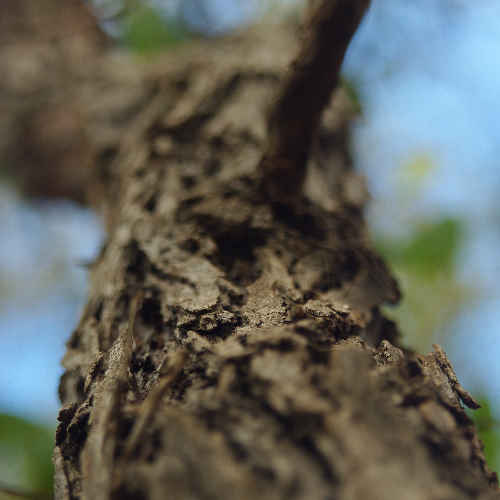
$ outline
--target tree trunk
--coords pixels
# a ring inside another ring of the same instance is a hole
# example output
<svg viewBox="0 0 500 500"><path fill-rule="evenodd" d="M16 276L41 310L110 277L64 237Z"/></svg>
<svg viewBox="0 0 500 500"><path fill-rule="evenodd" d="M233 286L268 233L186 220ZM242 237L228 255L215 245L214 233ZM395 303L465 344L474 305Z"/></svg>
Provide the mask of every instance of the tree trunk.
<svg viewBox="0 0 500 500"><path fill-rule="evenodd" d="M62 403L55 449L56 499L262 499L433 499L499 499L496 477L487 467L475 430L462 405L474 406L474 400L461 388L443 351L438 347L426 357L400 348L396 327L378 309L385 302L397 302L399 293L382 260L368 247L363 216L366 195L362 179L352 170L348 149L348 125L353 113L342 90L337 91L316 134L309 160L306 196L298 195L293 203L271 201L260 191L262 173L256 168L266 148L266 115L296 41L295 31L272 27L256 29L222 40L184 48L157 65L154 89L142 102L142 112L128 115L120 145L95 152L96 180L91 195L104 214L109 238L91 270L91 294L79 325L68 343L60 389Z"/></svg>

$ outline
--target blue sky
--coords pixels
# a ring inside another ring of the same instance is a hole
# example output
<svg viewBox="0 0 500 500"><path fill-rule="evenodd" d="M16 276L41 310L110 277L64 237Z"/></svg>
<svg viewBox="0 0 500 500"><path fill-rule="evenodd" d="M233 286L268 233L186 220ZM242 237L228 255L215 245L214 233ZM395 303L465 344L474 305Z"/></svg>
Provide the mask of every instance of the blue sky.
<svg viewBox="0 0 500 500"><path fill-rule="evenodd" d="M344 67L344 72L358 84L362 98L364 115L355 126L353 144L357 166L367 174L374 199L371 212L371 224L381 232L403 234L416 218L435 217L442 215L459 216L467 222L468 236L460 264L460 275L483 289L482 301L463 310L450 329L453 333L446 346L460 377L471 389L484 390L494 399L495 407L500 411L500 330L500 265L497 258L500 245L500 170L497 164L500 154L500 66L498 55L500 48L500 3L493 0L470 2L458 0L374 0L370 11L350 48ZM402 204L394 211L394 203L398 198L398 170L415 155L426 153L436 166L425 187L408 205Z"/></svg>
<svg viewBox="0 0 500 500"><path fill-rule="evenodd" d="M355 141L358 165L367 172L372 180L376 195L385 195L396 177L393 172L412 154L421 151L429 152L440 166L418 210L442 210L480 217L495 207L500 180L496 167L498 155L500 126L497 118L500 105L500 64L496 63L500 42L500 4L492 1L475 2L469 6L461 1L414 1L384 0L375 2L350 49L344 71L358 83L363 99L365 118L358 126ZM450 4L452 11L445 9Z"/></svg>
<svg viewBox="0 0 500 500"><path fill-rule="evenodd" d="M468 220L469 236L460 267L463 278L477 280L485 289L484 300L463 312L454 325L454 342L446 346L465 385L485 388L500 402L500 365L496 361L499 356L500 295L498 253L500 246L500 204L497 200L500 189L500 170L496 165L499 155L500 137L500 3L493 0L375 0L350 49L344 67L345 74L356 82L363 100L363 116L354 127L353 148L357 165L366 173L375 201L371 210L371 223L381 232L402 233L415 218L443 214L458 215ZM0 411L13 412L47 420L55 417L58 405L56 391L64 342L76 324L85 299L85 272L76 262L89 258L97 251L102 235L96 217L69 204L29 205L3 187L0 191L0 226L3 232L0 254ZM425 187L411 203L393 210L398 194L398 170L415 155L426 153L436 166ZM213 12L227 28L246 16L251 2L216 0Z"/></svg>
<svg viewBox="0 0 500 500"><path fill-rule="evenodd" d="M14 191L0 185L0 226L2 230L2 244L0 248L0 336L1 340L0 359L0 411L28 416L37 420L53 422L58 408L57 391L58 378L62 372L60 363L64 350L64 343L75 326L86 296L87 274L81 263L90 259L96 254L103 236L97 218L89 211L80 209L69 203L28 203L19 198Z"/></svg>

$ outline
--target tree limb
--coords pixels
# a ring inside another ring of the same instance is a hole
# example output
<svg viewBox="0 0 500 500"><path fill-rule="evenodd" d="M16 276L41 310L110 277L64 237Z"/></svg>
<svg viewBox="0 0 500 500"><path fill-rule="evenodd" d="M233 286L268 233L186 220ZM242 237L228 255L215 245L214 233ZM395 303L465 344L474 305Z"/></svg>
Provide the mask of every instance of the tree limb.
<svg viewBox="0 0 500 500"><path fill-rule="evenodd" d="M263 175L264 189L271 198L280 201L284 199L294 199L301 192L312 141L318 127L323 109L325 108L338 81L340 69L349 43L370 3L370 0L324 0L311 3L300 48L288 71L280 88L269 117L267 146L260 164Z"/></svg>
<svg viewBox="0 0 500 500"><path fill-rule="evenodd" d="M318 152L333 167L338 164L338 188L333 196L335 211L304 197L285 210L262 196L255 170L265 142L265 109L286 60L286 52L295 42L288 31L251 32L171 55L158 70L163 83L128 125L115 154L100 154L95 168L101 170L103 210L110 236L92 268L89 300L79 324L68 342L59 394L65 407L60 411L55 453L57 500L163 500L167 498L183 500L356 500L360 499L499 500L496 477L488 468L473 426L462 405L475 403L461 387L442 349L422 357L399 347L396 326L382 315L380 305L397 297L397 287L381 259L365 245L362 196L346 202L342 196L353 177L345 144L348 123L336 99L324 120Z"/></svg>

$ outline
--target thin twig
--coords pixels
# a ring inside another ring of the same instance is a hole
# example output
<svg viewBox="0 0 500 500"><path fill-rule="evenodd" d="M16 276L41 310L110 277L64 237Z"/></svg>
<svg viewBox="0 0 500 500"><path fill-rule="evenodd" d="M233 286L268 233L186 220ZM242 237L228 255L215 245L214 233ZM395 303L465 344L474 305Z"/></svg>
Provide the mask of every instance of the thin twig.
<svg viewBox="0 0 500 500"><path fill-rule="evenodd" d="M318 0L311 2L299 51L284 79L268 120L268 144L260 163L265 193L275 201L289 201L295 199L301 192L306 172L306 166L312 141L318 128L323 109L327 106L332 92L338 83L340 69L349 43L370 3L370 0Z"/></svg>

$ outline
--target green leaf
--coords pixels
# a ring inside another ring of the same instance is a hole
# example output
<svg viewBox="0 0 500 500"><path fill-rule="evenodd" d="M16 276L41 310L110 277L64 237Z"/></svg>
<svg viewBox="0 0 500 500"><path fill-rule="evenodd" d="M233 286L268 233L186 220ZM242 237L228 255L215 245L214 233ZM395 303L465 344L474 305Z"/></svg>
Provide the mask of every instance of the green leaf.
<svg viewBox="0 0 500 500"><path fill-rule="evenodd" d="M479 397L479 404L482 406L478 410L470 411L469 414L473 419L479 432L490 430L497 424L496 420L492 414L491 407L488 400L484 397Z"/></svg>
<svg viewBox="0 0 500 500"><path fill-rule="evenodd" d="M454 265L462 239L462 227L461 222L457 219L449 218L421 227L411 240L407 244L402 253L403 260L407 262L410 267L413 267L423 273L434 274L443 270L450 270Z"/></svg>
<svg viewBox="0 0 500 500"><path fill-rule="evenodd" d="M341 75L340 81L341 85L349 99L356 113L361 113L362 109L361 98L355 83L353 80L348 79Z"/></svg>
<svg viewBox="0 0 500 500"><path fill-rule="evenodd" d="M382 254L396 265L423 276L434 276L439 273L452 271L463 239L463 230L462 223L459 219L445 218L438 221L420 226L411 237L403 241L387 241L379 242L377 246Z"/></svg>
<svg viewBox="0 0 500 500"><path fill-rule="evenodd" d="M461 221L450 218L445 218L420 226L406 239L385 239L377 242L378 251L386 258L398 279L403 296L403 300L398 307L385 313L399 324L404 335L405 342L413 348L419 350L427 349L431 343L436 341L436 334L441 335L466 303L472 300L475 295L473 288L459 280L456 275L455 263L461 246L463 230Z"/></svg>
<svg viewBox="0 0 500 500"><path fill-rule="evenodd" d="M142 5L133 11L127 21L124 32L123 39L126 45L132 50L144 54L149 54L164 50L180 42L186 38L186 32L179 23L164 18L154 9L146 5Z"/></svg>
<svg viewBox="0 0 500 500"><path fill-rule="evenodd" d="M53 480L52 452L54 444L54 430L28 421L18 417L4 414L0 414L0 481L13 487L20 488L50 496Z"/></svg>
<svg viewBox="0 0 500 500"><path fill-rule="evenodd" d="M469 416L474 420L480 438L484 445L484 451L488 465L494 470L498 471L500 467L500 430L499 423L493 415L488 399L484 397L478 399L481 405L480 409L473 411L468 411Z"/></svg>
<svg viewBox="0 0 500 500"><path fill-rule="evenodd" d="M432 159L429 154L421 153L413 156L411 160L406 163L399 172L399 181L403 188L410 186L413 188L418 187L422 187L423 184L437 168L437 164Z"/></svg>

